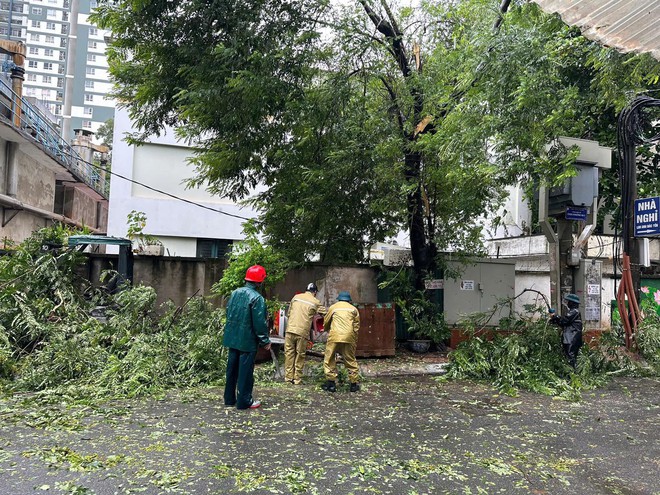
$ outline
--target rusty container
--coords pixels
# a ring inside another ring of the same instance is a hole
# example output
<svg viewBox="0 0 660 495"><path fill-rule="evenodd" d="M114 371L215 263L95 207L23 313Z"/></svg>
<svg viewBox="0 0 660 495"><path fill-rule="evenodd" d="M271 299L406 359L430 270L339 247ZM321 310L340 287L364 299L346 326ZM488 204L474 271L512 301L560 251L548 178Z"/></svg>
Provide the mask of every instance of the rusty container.
<svg viewBox="0 0 660 495"><path fill-rule="evenodd" d="M356 357L386 357L395 355L395 339L396 335L395 312L395 308L393 303L377 303L373 304L360 304L358 308L360 316L360 327L356 352Z"/></svg>

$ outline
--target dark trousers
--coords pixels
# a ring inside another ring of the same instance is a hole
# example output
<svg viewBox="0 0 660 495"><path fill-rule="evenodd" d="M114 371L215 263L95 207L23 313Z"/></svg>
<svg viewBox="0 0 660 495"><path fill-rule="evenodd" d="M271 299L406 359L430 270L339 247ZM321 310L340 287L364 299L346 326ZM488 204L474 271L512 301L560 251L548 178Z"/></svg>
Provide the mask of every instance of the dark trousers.
<svg viewBox="0 0 660 495"><path fill-rule="evenodd" d="M226 382L224 394L224 401L226 405L235 405L239 409L246 409L253 403L252 394L254 382L254 377L253 375L256 351L248 352L243 352L229 347L226 375Z"/></svg>
<svg viewBox="0 0 660 495"><path fill-rule="evenodd" d="M577 333L571 338L569 343L562 343L563 347L564 353L570 365L574 368L576 368L577 361L577 357L580 349L583 343L582 338L582 332Z"/></svg>

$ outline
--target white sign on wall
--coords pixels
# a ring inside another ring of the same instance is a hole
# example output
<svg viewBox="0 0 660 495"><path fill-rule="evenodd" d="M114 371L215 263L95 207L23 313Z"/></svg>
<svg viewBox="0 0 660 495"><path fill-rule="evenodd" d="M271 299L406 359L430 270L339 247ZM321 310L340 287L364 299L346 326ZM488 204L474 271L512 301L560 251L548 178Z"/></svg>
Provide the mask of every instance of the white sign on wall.
<svg viewBox="0 0 660 495"><path fill-rule="evenodd" d="M425 280L425 289L429 290L438 289L443 289L444 287L444 280L442 279L434 279L432 280Z"/></svg>
<svg viewBox="0 0 660 495"><path fill-rule="evenodd" d="M586 307L585 310L585 320L590 321L599 321L600 319L600 308L598 307Z"/></svg>
<svg viewBox="0 0 660 495"><path fill-rule="evenodd" d="M475 285L474 280L461 280L460 287L461 290L468 291L472 291L475 289Z"/></svg>

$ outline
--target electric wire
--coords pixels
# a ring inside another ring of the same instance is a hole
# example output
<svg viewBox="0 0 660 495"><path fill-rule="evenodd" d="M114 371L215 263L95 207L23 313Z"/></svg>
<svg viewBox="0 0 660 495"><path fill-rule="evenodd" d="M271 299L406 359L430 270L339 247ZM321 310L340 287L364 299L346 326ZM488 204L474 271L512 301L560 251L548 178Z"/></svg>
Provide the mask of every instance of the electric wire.
<svg viewBox="0 0 660 495"><path fill-rule="evenodd" d="M633 233L631 229L634 212L633 204L636 194L637 168L636 163L636 145L660 141L660 134L648 138L644 136L642 112L643 107L660 106L660 100L644 95L639 95L628 106L621 111L617 120L617 155L619 170L619 179L621 186L621 199L618 211L620 217L622 245L624 254L631 254ZM619 222L616 222L614 238L615 246L614 277L616 281L617 264L620 257L621 246L618 242L618 230ZM616 296L616 283L615 288L615 298Z"/></svg>
<svg viewBox="0 0 660 495"><path fill-rule="evenodd" d="M108 174L113 175L119 178L138 185L150 190L166 196L176 200L184 202L201 208L228 216L247 221L253 220L259 222L256 219L230 213L214 208L196 202L153 187L136 180L129 178L110 169L84 159L78 155L68 153L67 155L74 160L88 165L101 170Z"/></svg>

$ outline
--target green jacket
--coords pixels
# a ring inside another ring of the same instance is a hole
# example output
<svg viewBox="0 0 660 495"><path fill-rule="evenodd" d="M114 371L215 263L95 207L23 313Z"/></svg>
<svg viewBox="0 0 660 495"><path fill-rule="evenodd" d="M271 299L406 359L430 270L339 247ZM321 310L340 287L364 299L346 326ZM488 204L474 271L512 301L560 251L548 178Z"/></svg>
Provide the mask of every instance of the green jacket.
<svg viewBox="0 0 660 495"><path fill-rule="evenodd" d="M270 342L267 321L267 312L265 300L256 289L257 284L247 281L245 286L233 291L228 302L226 322L224 332L224 346L244 352L251 352L256 351L258 347L266 346Z"/></svg>

